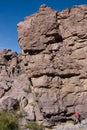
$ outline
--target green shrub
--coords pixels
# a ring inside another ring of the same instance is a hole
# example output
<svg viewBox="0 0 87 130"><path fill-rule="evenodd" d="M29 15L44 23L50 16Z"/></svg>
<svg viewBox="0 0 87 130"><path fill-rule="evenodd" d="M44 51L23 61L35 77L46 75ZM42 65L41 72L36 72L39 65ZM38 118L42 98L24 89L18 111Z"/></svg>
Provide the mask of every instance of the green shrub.
<svg viewBox="0 0 87 130"><path fill-rule="evenodd" d="M17 118L15 114L13 113L6 112L2 112L1 114L0 112L0 130L19 130L19 127Z"/></svg>
<svg viewBox="0 0 87 130"><path fill-rule="evenodd" d="M28 121L30 122L27 122L26 126L25 124L26 128L29 128L29 130L44 130L44 126L41 124L37 124L39 123L32 121Z"/></svg>

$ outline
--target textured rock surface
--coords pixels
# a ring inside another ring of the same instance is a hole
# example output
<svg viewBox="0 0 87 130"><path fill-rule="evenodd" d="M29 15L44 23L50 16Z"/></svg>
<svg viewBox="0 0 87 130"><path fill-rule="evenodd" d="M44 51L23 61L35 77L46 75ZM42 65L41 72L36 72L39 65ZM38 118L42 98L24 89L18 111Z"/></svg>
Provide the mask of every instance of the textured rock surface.
<svg viewBox="0 0 87 130"><path fill-rule="evenodd" d="M16 98L19 102L20 109L22 109L27 113L24 118L31 120L42 120L45 122L49 122L53 124L55 122L62 121L73 118L75 109L79 109L83 118L87 118L87 5L76 6L71 9L66 9L61 12L54 11L49 7L42 5L37 13L34 14L25 18L24 21L18 24L18 39L20 46L22 50L22 54L13 53L9 50L4 50L0 51L0 103L2 104L4 98L9 97Z"/></svg>

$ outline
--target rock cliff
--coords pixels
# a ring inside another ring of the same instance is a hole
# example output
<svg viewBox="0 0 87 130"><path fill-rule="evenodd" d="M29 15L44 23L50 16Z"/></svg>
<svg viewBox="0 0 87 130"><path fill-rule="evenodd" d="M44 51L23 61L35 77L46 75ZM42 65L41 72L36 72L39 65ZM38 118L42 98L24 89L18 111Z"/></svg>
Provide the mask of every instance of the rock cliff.
<svg viewBox="0 0 87 130"><path fill-rule="evenodd" d="M55 11L46 5L42 5L38 11L38 12L30 16L26 16L23 22L18 23L17 28L18 26L18 40L23 53L19 54L10 50L5 49L0 51L0 110L8 109L9 110L15 110L19 105L20 111L25 111L24 118L27 120L31 120L44 121L45 123L49 123L53 124L60 121L64 121L69 119L73 119L74 113L77 108L80 112L83 118L87 118L87 6L85 5L76 6L71 9L66 9L61 12Z"/></svg>

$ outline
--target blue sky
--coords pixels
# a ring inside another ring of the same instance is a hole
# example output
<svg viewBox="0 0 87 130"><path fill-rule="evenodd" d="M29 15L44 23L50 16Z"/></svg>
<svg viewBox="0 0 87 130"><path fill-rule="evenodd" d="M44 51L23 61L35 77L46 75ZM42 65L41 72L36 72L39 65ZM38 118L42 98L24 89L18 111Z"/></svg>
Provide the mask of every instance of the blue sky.
<svg viewBox="0 0 87 130"><path fill-rule="evenodd" d="M0 0L0 49L10 48L12 51L21 52L20 46L19 46L18 42L17 25L20 22L24 20L24 17L28 16L38 11L38 8L41 6L39 5L45 4L49 6L53 9L60 11L66 8L70 8L74 6L74 5L78 5L85 4L87 5L87 0Z"/></svg>

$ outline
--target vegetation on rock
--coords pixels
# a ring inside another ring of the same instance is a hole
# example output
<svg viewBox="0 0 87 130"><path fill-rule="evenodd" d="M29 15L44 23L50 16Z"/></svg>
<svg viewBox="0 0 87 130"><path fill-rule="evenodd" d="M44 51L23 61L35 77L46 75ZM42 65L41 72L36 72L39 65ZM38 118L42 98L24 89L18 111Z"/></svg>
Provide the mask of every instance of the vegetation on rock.
<svg viewBox="0 0 87 130"><path fill-rule="evenodd" d="M6 112L2 112L1 114L0 112L0 130L19 130L19 125L17 117L15 113Z"/></svg>

